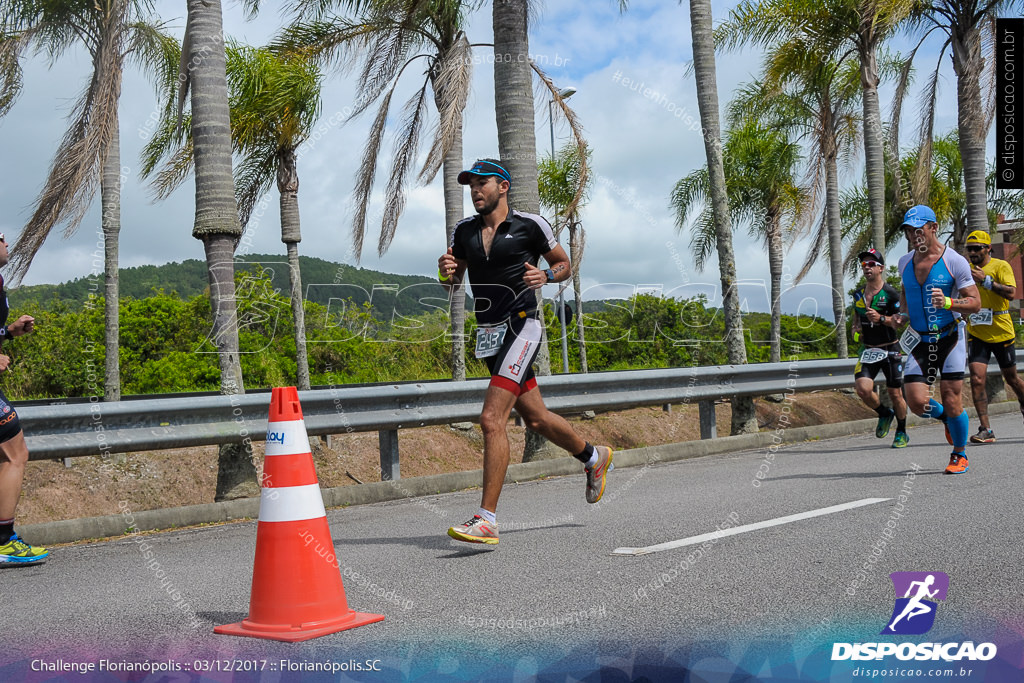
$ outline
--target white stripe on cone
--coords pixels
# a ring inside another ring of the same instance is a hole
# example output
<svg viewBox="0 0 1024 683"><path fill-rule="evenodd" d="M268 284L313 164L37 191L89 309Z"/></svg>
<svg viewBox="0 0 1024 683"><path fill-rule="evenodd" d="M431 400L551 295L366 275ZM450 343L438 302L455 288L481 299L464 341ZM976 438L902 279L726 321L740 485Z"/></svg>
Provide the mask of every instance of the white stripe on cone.
<svg viewBox="0 0 1024 683"><path fill-rule="evenodd" d="M284 522L299 521L319 518L325 516L325 510L320 489L318 483L300 486L267 488L262 488L259 516L259 522Z"/></svg>
<svg viewBox="0 0 1024 683"><path fill-rule="evenodd" d="M265 453L268 456L289 455L309 453L309 442L303 419L290 421L270 422L268 426Z"/></svg>

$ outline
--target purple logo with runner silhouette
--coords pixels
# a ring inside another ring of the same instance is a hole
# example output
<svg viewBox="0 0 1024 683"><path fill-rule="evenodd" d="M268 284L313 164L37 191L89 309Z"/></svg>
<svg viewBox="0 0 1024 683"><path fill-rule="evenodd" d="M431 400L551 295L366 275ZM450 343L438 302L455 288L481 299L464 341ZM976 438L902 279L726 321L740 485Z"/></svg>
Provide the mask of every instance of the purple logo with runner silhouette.
<svg viewBox="0 0 1024 683"><path fill-rule="evenodd" d="M894 609L887 626L880 634L920 635L928 632L933 627L937 606L937 600L945 601L949 585L949 576L942 572L892 572L890 576L894 585L896 597Z"/></svg>

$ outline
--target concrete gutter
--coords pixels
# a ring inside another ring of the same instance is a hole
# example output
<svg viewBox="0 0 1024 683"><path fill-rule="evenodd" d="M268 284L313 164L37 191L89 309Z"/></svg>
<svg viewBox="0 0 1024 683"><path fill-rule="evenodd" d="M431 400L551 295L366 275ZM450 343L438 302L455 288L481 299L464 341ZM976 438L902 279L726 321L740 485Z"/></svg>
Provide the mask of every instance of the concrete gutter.
<svg viewBox="0 0 1024 683"><path fill-rule="evenodd" d="M48 545L123 536L132 523L137 531L164 530L202 524L257 519L259 511L259 497L156 510L136 511L128 509L122 514L58 521L17 527L19 533L36 545ZM614 462L617 468L642 466L724 453L765 448L773 444L792 443L870 433L876 424L875 418L796 428L777 428L749 434L647 447L616 452ZM482 470L467 471L323 489L322 493L325 506L331 508L374 503L459 491L481 486ZM554 476L581 474L579 462L569 457L509 465L506 482L522 482ZM1015 400L989 406L989 415L1018 412L1018 404ZM932 421L910 414L907 426L919 426ZM976 417L974 410L969 409L970 417Z"/></svg>

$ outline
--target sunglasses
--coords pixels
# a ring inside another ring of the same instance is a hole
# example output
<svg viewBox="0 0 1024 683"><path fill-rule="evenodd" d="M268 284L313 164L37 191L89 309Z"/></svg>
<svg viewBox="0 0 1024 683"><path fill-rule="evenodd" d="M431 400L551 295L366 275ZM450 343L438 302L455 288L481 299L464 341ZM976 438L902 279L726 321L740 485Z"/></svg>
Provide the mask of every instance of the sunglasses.
<svg viewBox="0 0 1024 683"><path fill-rule="evenodd" d="M0 243L6 243L5 237L4 233L0 233Z"/></svg>
<svg viewBox="0 0 1024 683"><path fill-rule="evenodd" d="M967 251L972 252L979 252L983 250L984 246L980 245L970 245L966 246Z"/></svg>
<svg viewBox="0 0 1024 683"><path fill-rule="evenodd" d="M880 267L883 265L875 261L862 261L861 263L862 267Z"/></svg>

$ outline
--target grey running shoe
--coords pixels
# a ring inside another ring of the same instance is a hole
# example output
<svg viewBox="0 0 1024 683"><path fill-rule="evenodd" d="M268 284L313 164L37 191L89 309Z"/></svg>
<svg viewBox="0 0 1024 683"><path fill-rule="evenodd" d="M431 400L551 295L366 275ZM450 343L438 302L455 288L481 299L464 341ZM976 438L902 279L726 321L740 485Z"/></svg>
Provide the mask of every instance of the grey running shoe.
<svg viewBox="0 0 1024 683"><path fill-rule="evenodd" d="M448 531L448 535L457 540L472 543L497 544L499 542L497 525L489 522L477 514L472 519L457 527L451 527Z"/></svg>
<svg viewBox="0 0 1024 683"><path fill-rule="evenodd" d="M613 452L611 448L606 446L596 446L598 459L594 466L590 468L584 468L587 476L586 495L586 499L588 503L596 503L602 498L605 487L607 473L613 469Z"/></svg>

